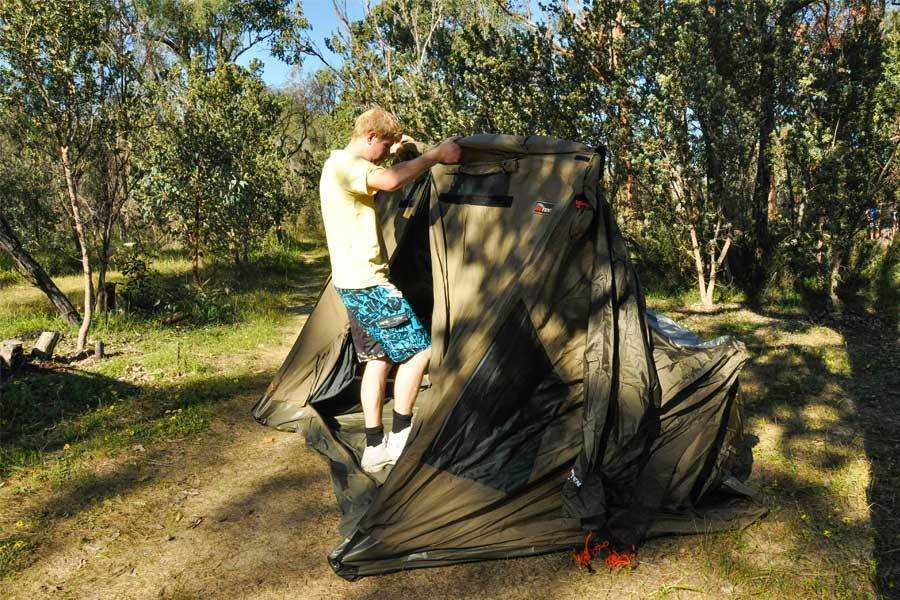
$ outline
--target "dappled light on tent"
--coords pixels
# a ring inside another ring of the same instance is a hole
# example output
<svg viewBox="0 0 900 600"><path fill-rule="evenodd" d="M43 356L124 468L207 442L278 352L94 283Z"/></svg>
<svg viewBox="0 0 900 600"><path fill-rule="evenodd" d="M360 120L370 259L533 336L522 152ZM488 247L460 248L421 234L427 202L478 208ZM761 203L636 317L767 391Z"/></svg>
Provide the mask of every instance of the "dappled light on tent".
<svg viewBox="0 0 900 600"><path fill-rule="evenodd" d="M359 365L350 342L347 314L329 281L291 352L252 414L264 425L304 433L308 444L327 459L342 518L340 532L345 538L329 556L334 570L347 579L397 570L576 549L575 560L586 565L600 554L609 568L627 567L636 561L635 547L650 536L717 531L745 526L765 513L744 484L752 461L745 441L737 378L747 358L743 345L727 336L704 342L666 317L646 311L641 288L602 188L604 150L550 138L480 135L461 139L463 163L437 166L404 189L378 196L377 207L392 278L431 330L434 348L429 375L430 387L420 393L408 446L394 467L371 476L358 465L365 439L359 397ZM391 403L384 407L385 426L390 427Z"/></svg>

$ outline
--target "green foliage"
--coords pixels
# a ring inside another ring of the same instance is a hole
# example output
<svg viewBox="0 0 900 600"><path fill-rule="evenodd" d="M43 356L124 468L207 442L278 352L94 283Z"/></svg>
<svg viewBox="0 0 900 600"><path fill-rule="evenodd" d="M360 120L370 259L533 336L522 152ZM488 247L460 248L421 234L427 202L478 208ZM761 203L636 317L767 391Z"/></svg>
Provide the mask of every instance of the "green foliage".
<svg viewBox="0 0 900 600"><path fill-rule="evenodd" d="M48 137L60 146L83 142L90 131L98 97L112 72L115 60L107 50L104 37L110 4L96 0L56 0L35 3L22 0L9 0L0 4L0 85L4 90L2 98L10 117L15 120L15 133L37 145L46 142Z"/></svg>
<svg viewBox="0 0 900 600"><path fill-rule="evenodd" d="M796 267L801 280L836 265L839 272L851 248L866 202L890 206L897 185L898 85L897 15L869 2L812 3L793 2L641 3L601 0L570 5L552 2L537 8L527 3L474 0L385 0L330 40L330 47L342 54L340 103L359 108L375 101L396 112L410 131L434 142L447 135L486 131L546 135L604 143L610 150L607 189L628 234L648 247L642 251L680 285L715 275L742 283L746 293L767 283L757 277L770 272L775 283L782 274L775 265ZM819 260L824 243L827 261Z"/></svg>
<svg viewBox="0 0 900 600"><path fill-rule="evenodd" d="M189 285L179 279L167 279L149 266L149 259L135 253L127 253L117 261L123 279L119 292L123 307L132 314L159 318L164 322L169 318L179 323L186 322L193 324L223 324L236 322L236 308L230 297L229 289L219 289L208 285L204 286Z"/></svg>
<svg viewBox="0 0 900 600"><path fill-rule="evenodd" d="M196 63L184 71L178 71L157 90L160 104L159 112L148 114L148 133L142 141L139 161L145 176L139 182L145 208L156 218L172 225L182 241L196 256L209 255L234 258L236 262L245 262L250 251L290 207L281 185L283 155L279 143L279 119L284 107L284 99L267 91L257 73L232 64L221 66L210 74Z"/></svg>
<svg viewBox="0 0 900 600"><path fill-rule="evenodd" d="M554 133L563 137L576 137L577 124L590 116L567 110L566 100L577 94L560 80L547 36L536 34L513 22L495 3L482 0L455 0L451 2L427 2L404 0L389 0L380 3L360 21L355 23L349 35L334 37L329 44L345 58L340 72L344 88L343 100L357 106L378 102L395 112L415 136L435 141L444 137L489 131L516 134Z"/></svg>
<svg viewBox="0 0 900 600"><path fill-rule="evenodd" d="M234 276L227 290L196 289L187 283L189 264L183 260L131 257L132 273L151 273L154 289L164 289L170 304L164 312L161 305L147 315L138 310L113 314L96 328L99 336L117 351L113 357L72 369L46 370L6 382L0 400L0 477L37 466L46 478L70 479L76 476L78 458L118 451L136 443L152 443L193 434L205 428L216 404L229 395L245 392L249 381L263 385L268 375L255 374L260 344L269 343L295 314L286 308L314 302L322 279L327 277L325 251L312 245L290 250L282 248L278 256L262 261L264 268ZM14 290L0 288L0 307L12 309L0 317L0 338L23 336L46 326L43 307L21 302ZM186 317L176 323L164 322L175 311L183 311ZM298 294L298 283L309 289Z"/></svg>
<svg viewBox="0 0 900 600"><path fill-rule="evenodd" d="M885 49L880 22L872 8L862 7L832 14L815 15L793 54L801 73L792 92L791 103L794 110L788 115L784 132L788 169L795 171L796 191L803 196L804 213L795 217L788 243L809 255L816 240L827 244L830 268L840 269L853 251L856 235L865 225L864 212L870 206L880 206L884 212L896 198L896 165L891 165L900 133L895 96L900 90L896 76L890 73L897 68L884 60ZM886 41L897 55L897 20L895 15L889 19Z"/></svg>
<svg viewBox="0 0 900 600"><path fill-rule="evenodd" d="M158 309L162 301L163 293L157 280L158 274L150 270L147 259L135 252L129 252L118 258L117 265L123 279L117 291L121 299L124 308L130 311L151 312Z"/></svg>
<svg viewBox="0 0 900 600"><path fill-rule="evenodd" d="M723 281L787 289L802 288L830 298L858 293L870 304L875 299L855 277L875 277L877 268L856 263L864 210L877 204L886 216L900 199L900 66L900 15L872 2L632 2L601 0L573 4L475 0L381 0L354 22L337 6L346 26L326 43L344 59L273 94L263 86L257 65L245 70L234 63L250 49L261 47L294 65L316 50L307 39L308 23L297 0L183 0L54 0L38 3L11 0L0 5L0 112L6 136L0 144L0 187L18 235L51 272L70 272L77 262L59 162L60 147L68 147L75 172L77 197L86 221L89 257L101 270L126 239L150 249L175 241L193 252L196 285L201 264L227 260L245 266L274 230L279 245L293 232L311 239L322 237L317 184L320 168L330 150L345 145L355 115L374 101L397 113L410 134L427 141L485 131L529 135L542 134L606 145L609 150L606 191L650 278L657 271L673 290L697 284L699 274ZM731 244L727 260L717 262L726 242Z"/></svg>
<svg viewBox="0 0 900 600"><path fill-rule="evenodd" d="M324 241L324 230L322 226L318 185L321 166L332 149L342 147L347 143L347 134L352 128L355 112L348 103L339 103L339 84L332 72L321 70L313 76L296 80L280 92L287 102L287 109L282 119L283 135L283 147L287 160L283 176L286 197L291 199L292 210L285 211L278 234L281 243L287 239L285 234L290 230L298 237L312 237Z"/></svg>
<svg viewBox="0 0 900 600"><path fill-rule="evenodd" d="M271 53L290 64L300 64L307 49L304 33L309 25L302 12L301 3L295 0L138 0L134 3L137 12L142 18L148 38L176 56L185 65L197 59L209 70L235 61L248 50L262 42L266 42Z"/></svg>

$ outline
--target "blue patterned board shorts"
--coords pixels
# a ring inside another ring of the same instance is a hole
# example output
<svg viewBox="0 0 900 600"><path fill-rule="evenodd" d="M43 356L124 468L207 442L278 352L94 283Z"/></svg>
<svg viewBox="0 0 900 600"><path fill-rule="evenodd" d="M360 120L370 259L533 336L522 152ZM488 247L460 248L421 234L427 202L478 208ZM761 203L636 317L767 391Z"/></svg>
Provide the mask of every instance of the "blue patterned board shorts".
<svg viewBox="0 0 900 600"><path fill-rule="evenodd" d="M351 327L351 335L360 362L386 357L393 363L402 363L431 345L430 337L399 289L389 284L357 289L335 288L347 309Z"/></svg>

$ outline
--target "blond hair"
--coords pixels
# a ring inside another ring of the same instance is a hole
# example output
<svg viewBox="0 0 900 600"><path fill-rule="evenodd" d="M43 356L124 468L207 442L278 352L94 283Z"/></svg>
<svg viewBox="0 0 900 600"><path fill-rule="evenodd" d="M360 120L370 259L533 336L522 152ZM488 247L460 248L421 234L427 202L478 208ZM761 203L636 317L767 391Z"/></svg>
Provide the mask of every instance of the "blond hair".
<svg viewBox="0 0 900 600"><path fill-rule="evenodd" d="M389 139L400 140L402 135L402 129L398 120L393 114L383 109L379 106L375 105L358 116L355 121L352 136L353 138L366 137L371 131L380 137Z"/></svg>

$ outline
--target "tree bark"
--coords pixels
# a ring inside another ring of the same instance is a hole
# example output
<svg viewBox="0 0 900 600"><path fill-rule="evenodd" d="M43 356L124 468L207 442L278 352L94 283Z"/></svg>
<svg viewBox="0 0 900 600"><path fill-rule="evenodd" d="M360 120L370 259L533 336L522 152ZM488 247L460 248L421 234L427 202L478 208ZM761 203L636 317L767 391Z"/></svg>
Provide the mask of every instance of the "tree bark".
<svg viewBox="0 0 900 600"><path fill-rule="evenodd" d="M194 285L200 287L199 265L200 261L200 230L201 226L200 221L200 206L199 202L195 202L194 211L194 217L193 230L190 236L192 261L191 263L192 271L192 277Z"/></svg>
<svg viewBox="0 0 900 600"><path fill-rule="evenodd" d="M52 358L56 346L62 336L59 332L51 331L44 331L32 349L31 353L32 357L44 359L48 360Z"/></svg>
<svg viewBox="0 0 900 600"><path fill-rule="evenodd" d="M840 312L843 310L843 304L837 293L837 289L840 283L840 272L842 268L844 255L843 251L834 246L832 246L830 256L830 261L828 269L828 289L827 298L829 311Z"/></svg>
<svg viewBox="0 0 900 600"><path fill-rule="evenodd" d="M98 311L105 312L109 310L110 301L108 295L109 285L107 282L107 275L109 266L109 262L111 239L111 221L108 220L104 227L100 250L98 274L98 284L96 298L96 304Z"/></svg>
<svg viewBox="0 0 900 600"><path fill-rule="evenodd" d="M196 236L191 236L191 268L193 285L200 287L199 264L200 260L199 251L199 242L196 238Z"/></svg>
<svg viewBox="0 0 900 600"><path fill-rule="evenodd" d="M93 288L92 271L86 236L80 208L78 203L76 186L67 146L61 146L60 155L66 183L66 190L70 204L75 232L81 255L82 270L84 277L84 314L76 345L76 352L82 352L85 348L91 323L93 299Z"/></svg>
<svg viewBox="0 0 900 600"><path fill-rule="evenodd" d="M689 231L691 242L691 250L695 263L695 268L697 276L697 281L700 300L705 307L711 305L707 298L707 287L705 277L705 270L703 262L701 250L695 228L691 226Z"/></svg>
<svg viewBox="0 0 900 600"><path fill-rule="evenodd" d="M770 245L769 241L768 202L772 182L771 139L775 124L775 55L775 34L766 28L765 19L761 19L761 59L758 86L758 92L760 100L760 113L757 127L758 147L756 175L751 208L752 236L754 263L751 273L752 290L761 291L761 285L765 277Z"/></svg>
<svg viewBox="0 0 900 600"><path fill-rule="evenodd" d="M70 326L78 326L81 316L66 296L60 290L42 267L23 247L11 227L2 214L0 214L0 247L10 255L31 283L45 294L61 316Z"/></svg>

